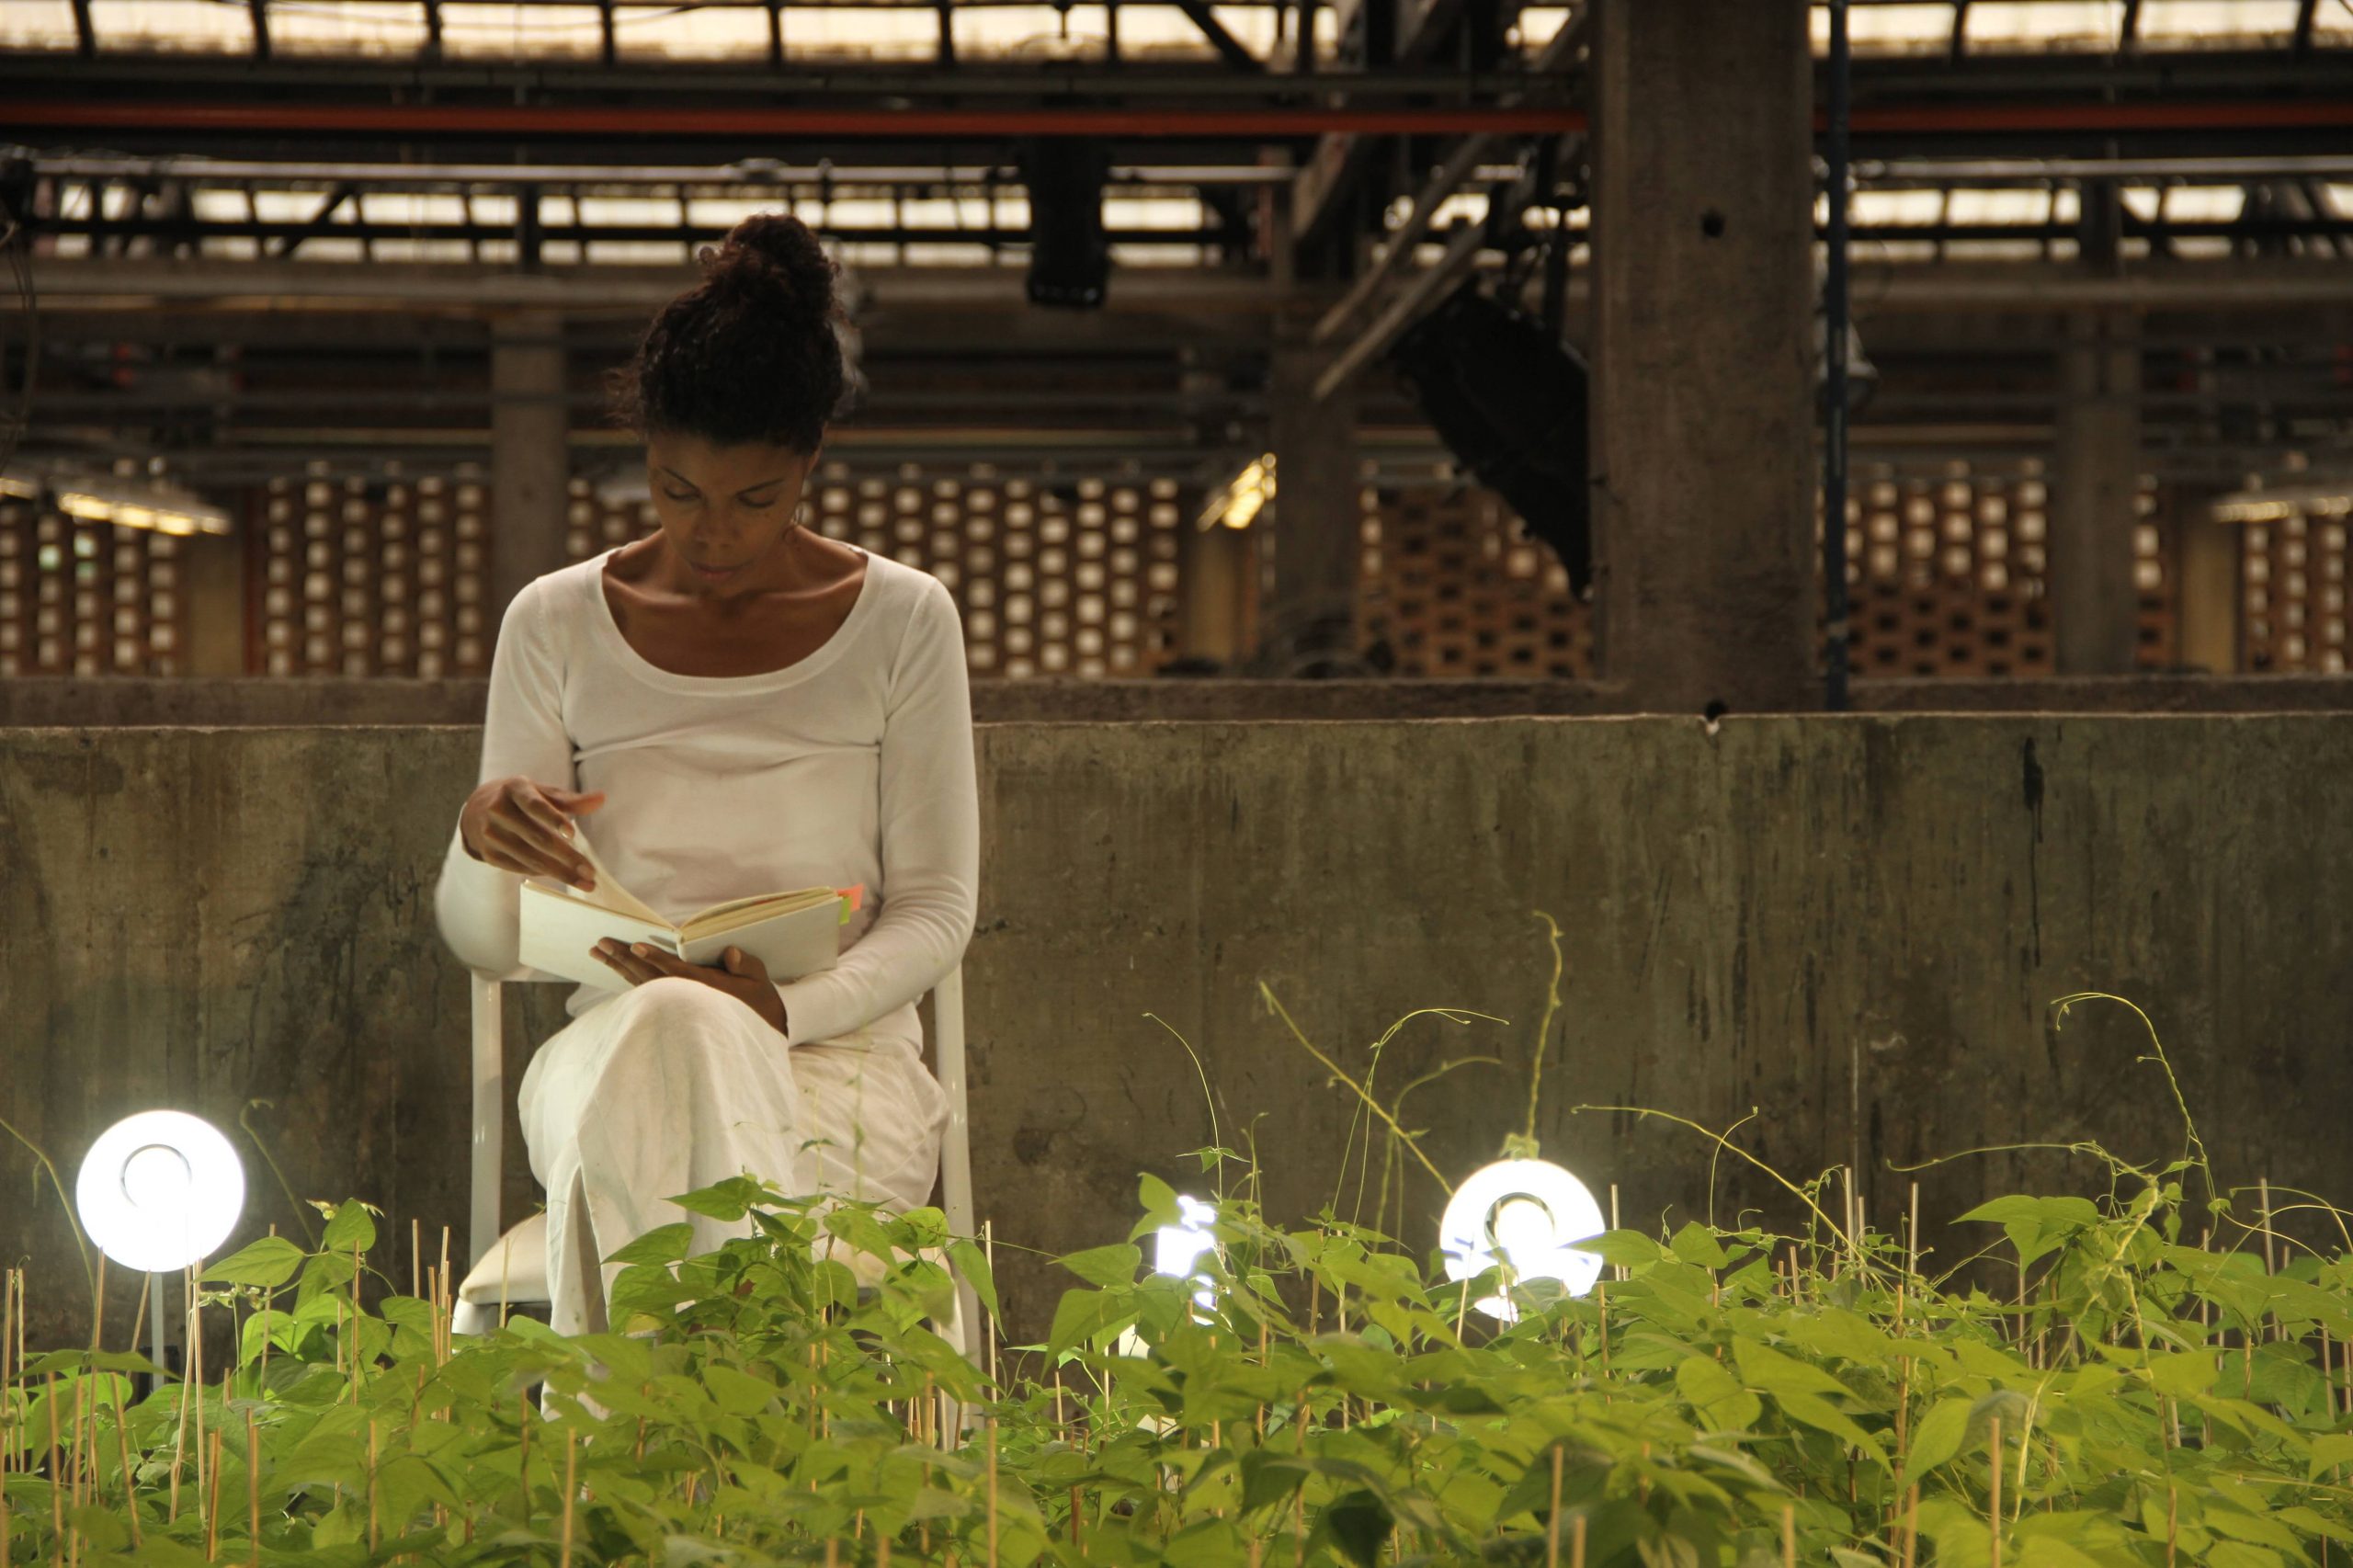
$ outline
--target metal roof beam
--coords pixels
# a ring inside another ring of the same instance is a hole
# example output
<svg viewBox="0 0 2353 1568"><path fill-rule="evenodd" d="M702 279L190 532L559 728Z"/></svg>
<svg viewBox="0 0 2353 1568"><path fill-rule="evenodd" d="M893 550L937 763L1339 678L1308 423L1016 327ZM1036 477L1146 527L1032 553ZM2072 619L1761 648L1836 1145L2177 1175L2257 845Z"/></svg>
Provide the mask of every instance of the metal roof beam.
<svg viewBox="0 0 2353 1568"><path fill-rule="evenodd" d="M1246 71L1262 72L1265 68L1263 62L1228 31L1213 14L1204 0L1176 0L1177 6L1209 41L1228 65Z"/></svg>

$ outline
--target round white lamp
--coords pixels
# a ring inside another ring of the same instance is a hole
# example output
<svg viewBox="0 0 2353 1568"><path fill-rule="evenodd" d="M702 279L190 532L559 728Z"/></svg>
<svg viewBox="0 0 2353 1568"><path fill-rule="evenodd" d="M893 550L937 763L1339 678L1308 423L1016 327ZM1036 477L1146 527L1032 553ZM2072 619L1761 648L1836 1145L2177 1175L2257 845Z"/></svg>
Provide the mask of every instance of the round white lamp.
<svg viewBox="0 0 2353 1568"><path fill-rule="evenodd" d="M124 1267L160 1277L151 1283L151 1358L162 1365L163 1278L209 1256L228 1237L241 1216L245 1188L243 1166L228 1139L207 1122L181 1111L157 1110L131 1116L102 1133L86 1153L77 1176L76 1201L83 1227L107 1257Z"/></svg>
<svg viewBox="0 0 2353 1568"><path fill-rule="evenodd" d="M1550 1278L1558 1281L1569 1295L1581 1296L1591 1290L1604 1264L1599 1255L1576 1247L1608 1229L1594 1196L1566 1169L1540 1159L1502 1160L1478 1171L1457 1189L1441 1220L1440 1242L1449 1279L1467 1280L1504 1262L1515 1279ZM1516 1322L1518 1312L1506 1294L1480 1299L1474 1305L1503 1323Z"/></svg>

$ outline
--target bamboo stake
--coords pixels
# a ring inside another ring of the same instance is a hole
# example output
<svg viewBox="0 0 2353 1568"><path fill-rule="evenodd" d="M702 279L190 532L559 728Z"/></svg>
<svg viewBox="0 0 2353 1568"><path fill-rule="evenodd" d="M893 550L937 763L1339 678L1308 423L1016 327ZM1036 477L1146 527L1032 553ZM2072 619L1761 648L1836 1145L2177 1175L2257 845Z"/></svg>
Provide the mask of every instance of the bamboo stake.
<svg viewBox="0 0 2353 1568"><path fill-rule="evenodd" d="M1915 1568L1918 1519L1919 1486L1916 1483L1908 1490L1906 1505L1906 1517L1902 1556L1901 1568Z"/></svg>
<svg viewBox="0 0 2353 1568"><path fill-rule="evenodd" d="M1586 1568L1587 1520L1582 1514L1572 1520L1571 1568Z"/></svg>
<svg viewBox="0 0 2353 1568"><path fill-rule="evenodd" d="M125 1508L134 1550L142 1545L133 1471L130 1460L127 1438L127 1421L119 1387L113 1388L115 1425L119 1458L122 1472ZM4 1540L0 1540L0 1564L8 1561ZM5 1530L0 1528L0 1536L5 1536Z"/></svg>
<svg viewBox="0 0 2353 1568"><path fill-rule="evenodd" d="M572 1559L576 1470L576 1450L575 1435L568 1428L565 1437L565 1471L563 1517L561 1533L559 1568L570 1568ZM827 1553L829 1562L833 1554L833 1543L829 1536L827 1543Z"/></svg>
<svg viewBox="0 0 2353 1568"><path fill-rule="evenodd" d="M2002 1520L2001 1490L2003 1452L2000 1418L1995 1417L1990 1421L1989 1442L1992 1457L1989 1509L1989 1518L1991 1530L1990 1568L2002 1568Z"/></svg>
<svg viewBox="0 0 2353 1568"><path fill-rule="evenodd" d="M993 1415L987 1418L985 1432L987 1477L987 1513L986 1517L988 1563L990 1568L996 1568L998 1552L999 1527L998 1500L998 1474L996 1417Z"/></svg>
<svg viewBox="0 0 2353 1568"><path fill-rule="evenodd" d="M93 1310L93 1324L90 1348L97 1351L102 1348L103 1330L103 1318L107 1276L107 1256L102 1249L97 1256Z"/></svg>
<svg viewBox="0 0 2353 1568"><path fill-rule="evenodd" d="M1782 1512L1781 1524L1783 1568L1796 1568L1796 1525L1794 1505L1785 1505ZM1998 1558L1994 1567L1998 1568Z"/></svg>
<svg viewBox="0 0 2353 1568"><path fill-rule="evenodd" d="M218 1560L219 1489L222 1458L222 1432L216 1426L209 1437L209 1477L205 1501L205 1520L206 1555L209 1562Z"/></svg>
<svg viewBox="0 0 2353 1568"><path fill-rule="evenodd" d="M412 1216L412 1296L422 1296L424 1292L420 1278L422 1264L421 1219Z"/></svg>
<svg viewBox="0 0 2353 1568"><path fill-rule="evenodd" d="M49 1470L51 1485L53 1539L61 1544L64 1541L64 1505L63 1489L57 1484L61 1461L57 1423L56 1375L52 1372L46 1375L46 1393L44 1402L47 1415L49 1444L45 1461Z"/></svg>
<svg viewBox="0 0 2353 1568"><path fill-rule="evenodd" d="M200 1264L190 1267L188 1272L188 1286L189 1305L188 1350L189 1395L194 1410L199 1494L202 1498L208 1475L205 1415L205 1388L203 1369L203 1349L199 1284Z"/></svg>
<svg viewBox="0 0 2353 1568"><path fill-rule="evenodd" d="M256 1418L249 1409L246 1414L250 1547L249 1561L253 1568L259 1568L261 1546L261 1526L258 1441Z"/></svg>
<svg viewBox="0 0 2353 1568"><path fill-rule="evenodd" d="M1560 1514L1563 1470L1563 1450L1556 1442L1551 1455L1550 1512L1547 1522L1547 1568L1558 1568L1560 1538Z"/></svg>
<svg viewBox="0 0 2353 1568"><path fill-rule="evenodd" d="M379 1454L378 1431L371 1416L368 1424L368 1481L369 1541L371 1555L378 1550L380 1540L379 1495L377 1479Z"/></svg>

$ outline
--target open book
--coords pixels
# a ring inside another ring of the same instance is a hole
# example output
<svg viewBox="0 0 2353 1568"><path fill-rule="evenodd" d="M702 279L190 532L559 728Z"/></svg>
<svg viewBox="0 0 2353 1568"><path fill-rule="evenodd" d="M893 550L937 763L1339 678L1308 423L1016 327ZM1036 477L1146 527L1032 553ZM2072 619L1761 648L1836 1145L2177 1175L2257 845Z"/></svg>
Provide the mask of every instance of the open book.
<svg viewBox="0 0 2353 1568"><path fill-rule="evenodd" d="M519 960L531 968L596 986L617 990L627 984L619 972L594 956L591 949L603 938L654 947L699 964L720 966L726 948L733 945L760 959L773 982L788 982L833 966L839 952L839 930L862 902L862 883L847 889L821 887L749 896L709 906L674 924L629 892L602 862L584 834L574 831L573 840L591 866L596 885L593 892L535 877L521 884Z"/></svg>

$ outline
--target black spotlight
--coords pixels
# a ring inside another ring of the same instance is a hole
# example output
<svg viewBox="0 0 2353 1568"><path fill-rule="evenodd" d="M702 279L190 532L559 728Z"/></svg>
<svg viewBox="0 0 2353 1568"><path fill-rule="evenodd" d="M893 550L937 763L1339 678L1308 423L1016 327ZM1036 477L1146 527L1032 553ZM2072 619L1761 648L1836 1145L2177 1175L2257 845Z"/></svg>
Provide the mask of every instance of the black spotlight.
<svg viewBox="0 0 2353 1568"><path fill-rule="evenodd" d="M1071 137L1040 138L1022 146L1017 162L1029 197L1031 249L1027 292L1032 303L1066 308L1094 308L1103 303L1110 262L1102 213L1102 192L1110 169L1108 149L1099 141Z"/></svg>
<svg viewBox="0 0 2353 1568"><path fill-rule="evenodd" d="M1483 483L1499 494L1565 565L1574 593L1585 594L1592 575L1588 482L1588 380L1585 364L1538 320L1490 297L1471 282L1402 335L1390 353L1418 407L1449 449Z"/></svg>

